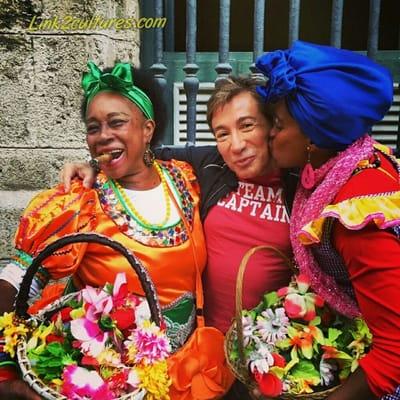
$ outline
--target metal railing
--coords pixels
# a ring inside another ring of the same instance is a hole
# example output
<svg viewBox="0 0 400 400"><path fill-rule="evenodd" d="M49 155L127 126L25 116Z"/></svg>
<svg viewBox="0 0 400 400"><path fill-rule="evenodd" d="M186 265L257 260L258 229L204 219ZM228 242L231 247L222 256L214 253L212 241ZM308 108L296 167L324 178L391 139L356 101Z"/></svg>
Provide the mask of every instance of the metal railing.
<svg viewBox="0 0 400 400"><path fill-rule="evenodd" d="M200 67L196 64L197 14L197 7L199 2L195 0L186 0L186 63L183 68L185 75L183 82L187 100L187 142L194 145L196 141L196 99L199 88L199 80L197 76ZM217 73L216 84L222 79L226 78L232 71L232 67L229 61L230 16L231 0L219 0L219 25L218 62L214 68ZM266 21L265 9L266 5L266 0L254 0L253 31L253 61L249 66L249 73L257 75L254 62L258 56L264 52L264 28ZM367 51L367 55L372 58L376 57L378 49L379 29L379 20L381 9L381 0L369 0L369 17ZM344 0L332 0L330 39L330 45L340 48L342 44L342 31ZM166 83L164 76L167 70L163 62L163 28L157 28L154 39L154 62L151 68L163 87ZM288 46L299 37L299 32L301 5L301 0L289 0L289 19ZM163 13L163 0L154 0L154 16L159 17L174 14L174 0L165 0L167 11ZM400 125L397 141L398 149L400 145Z"/></svg>

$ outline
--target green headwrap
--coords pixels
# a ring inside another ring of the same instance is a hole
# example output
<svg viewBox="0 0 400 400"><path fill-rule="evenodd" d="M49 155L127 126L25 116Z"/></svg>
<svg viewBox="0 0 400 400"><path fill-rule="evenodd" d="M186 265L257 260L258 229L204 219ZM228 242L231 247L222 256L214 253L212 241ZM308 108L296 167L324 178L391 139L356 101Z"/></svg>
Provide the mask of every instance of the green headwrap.
<svg viewBox="0 0 400 400"><path fill-rule="evenodd" d="M103 73L101 71L94 62L90 61L87 64L90 71L83 73L81 84L87 101L87 107L96 94L103 91L112 91L118 93L132 101L143 113L148 119L154 119L154 115L153 106L150 99L144 92L134 85L131 71L131 67L129 63L117 63L111 72Z"/></svg>

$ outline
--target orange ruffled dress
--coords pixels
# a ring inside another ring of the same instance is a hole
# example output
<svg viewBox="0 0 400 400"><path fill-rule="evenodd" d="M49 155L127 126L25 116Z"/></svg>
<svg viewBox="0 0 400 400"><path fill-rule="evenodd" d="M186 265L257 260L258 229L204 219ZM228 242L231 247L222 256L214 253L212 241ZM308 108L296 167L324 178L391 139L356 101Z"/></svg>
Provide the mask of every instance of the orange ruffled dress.
<svg viewBox="0 0 400 400"><path fill-rule="evenodd" d="M199 190L196 179L190 166L183 162L173 160L168 162L160 162L162 169L167 175L184 216L191 231L190 240L183 221L160 230L149 229L141 224L124 206L124 202L118 192L106 176L100 173L93 189L85 189L79 180L73 183L70 193L65 193L61 185L41 193L32 200L23 214L15 238L16 256L13 262L20 267L26 269L33 257L55 240L69 234L80 232L95 232L114 239L133 251L147 268L157 290L161 306L170 309L181 301L188 293L192 295L193 311L193 322L195 321L193 296L196 291L196 275L195 254L200 274L206 265L206 251L199 213ZM49 279L58 279L71 276L73 285L78 290L87 285L102 286L107 282L113 282L117 272L126 272L129 289L137 294L143 294L139 281L124 257L110 248L95 244L77 243L66 247L46 259L43 266L35 278L41 287L44 287ZM207 362L202 361L196 368L191 357L187 368L178 368L170 363L169 367L173 385L171 389L173 399L189 399L202 398L201 393L209 395L213 390L207 382L209 374L213 375L213 356L219 364L223 355L223 347L213 350L213 343L209 343L210 353ZM60 296L65 285L57 284L46 288L43 292L42 297L30 311L37 310ZM196 398L191 392L191 381L196 383ZM177 392L173 384L178 382L179 387ZM182 378L186 383L182 389ZM178 323L178 336L181 330ZM182 357L176 357L182 362Z"/></svg>

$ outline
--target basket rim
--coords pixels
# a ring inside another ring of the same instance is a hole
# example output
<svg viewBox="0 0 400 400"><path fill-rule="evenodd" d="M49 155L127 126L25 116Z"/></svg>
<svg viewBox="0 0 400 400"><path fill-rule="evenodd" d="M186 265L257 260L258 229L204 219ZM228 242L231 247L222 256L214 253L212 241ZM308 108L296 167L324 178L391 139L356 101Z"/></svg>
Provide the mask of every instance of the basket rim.
<svg viewBox="0 0 400 400"><path fill-rule="evenodd" d="M263 250L273 251L281 257L294 274L298 272L289 258L280 250L274 246L267 244L262 244L251 248L245 253L239 265L236 282L235 301L235 315L232 323L225 335L224 346L224 352L227 363L235 377L251 390L257 388L257 383L252 379L246 366L246 362L244 352L242 316L242 301L244 274L251 256L258 251ZM310 399L317 400L324 399L327 395L336 390L337 386L324 390L303 394L294 394L287 392L281 394L278 398L287 400L294 399ZM238 358L237 362L233 362L230 358L230 350L234 340L235 336L238 347Z"/></svg>
<svg viewBox="0 0 400 400"><path fill-rule="evenodd" d="M227 363L233 374L238 380L242 382L245 386L251 390L257 388L257 384L251 379L248 373L246 368L242 365L240 365L240 359L238 359L238 363L233 362L230 357L230 345L233 344L236 331L236 325L234 321L229 328L225 335L224 346L224 350ZM327 389L313 392L312 393L296 394L288 392L284 392L277 398L284 400L306 399L313 400L321 400L326 398L330 394L336 390L340 385L336 385ZM258 398L260 400L263 398Z"/></svg>
<svg viewBox="0 0 400 400"><path fill-rule="evenodd" d="M21 370L22 378L34 391L47 400L68 400L68 398L46 384L37 375L33 369L27 353L27 338L20 336L17 343L16 354L19 366ZM24 322L28 324L34 321L40 323L45 322L45 315L50 312L62 308L69 301L80 294L80 290L63 296L51 303L47 305L36 314L29 316L31 317ZM143 395L144 389L139 389L134 392L128 393L114 399L117 400L141 400Z"/></svg>

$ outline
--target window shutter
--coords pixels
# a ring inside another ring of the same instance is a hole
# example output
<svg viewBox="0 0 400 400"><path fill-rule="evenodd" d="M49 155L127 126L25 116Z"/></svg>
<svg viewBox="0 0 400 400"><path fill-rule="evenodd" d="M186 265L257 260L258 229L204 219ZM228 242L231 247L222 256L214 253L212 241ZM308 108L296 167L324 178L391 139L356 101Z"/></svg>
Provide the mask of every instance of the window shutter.
<svg viewBox="0 0 400 400"><path fill-rule="evenodd" d="M372 128L372 136L379 142L390 146L395 149L399 127L400 107L400 94L399 83L394 83L394 100L390 109L382 121L381 121ZM214 88L214 83L209 82L205 83L200 83L197 97L196 112L197 117L196 128L196 145L215 144L214 137L209 128L206 118L206 107L207 101L211 94ZM186 136L187 132L186 123L186 97L182 82L178 82L174 84L174 145L182 145L186 143Z"/></svg>
<svg viewBox="0 0 400 400"><path fill-rule="evenodd" d="M377 124L372 128L372 134L373 138L383 144L388 145L394 149L396 148L397 135L399 131L400 105L400 93L399 84L395 82L394 87L394 98L393 103L387 114L385 115L384 119Z"/></svg>
<svg viewBox="0 0 400 400"><path fill-rule="evenodd" d="M199 85L199 90L197 95L196 112L197 117L196 120L196 145L216 144L215 143L214 137L209 128L206 116L206 104L214 88L214 82L201 82ZM187 107L186 96L182 82L176 82L174 85L174 145L182 145L186 143L187 132L186 119L186 113Z"/></svg>

